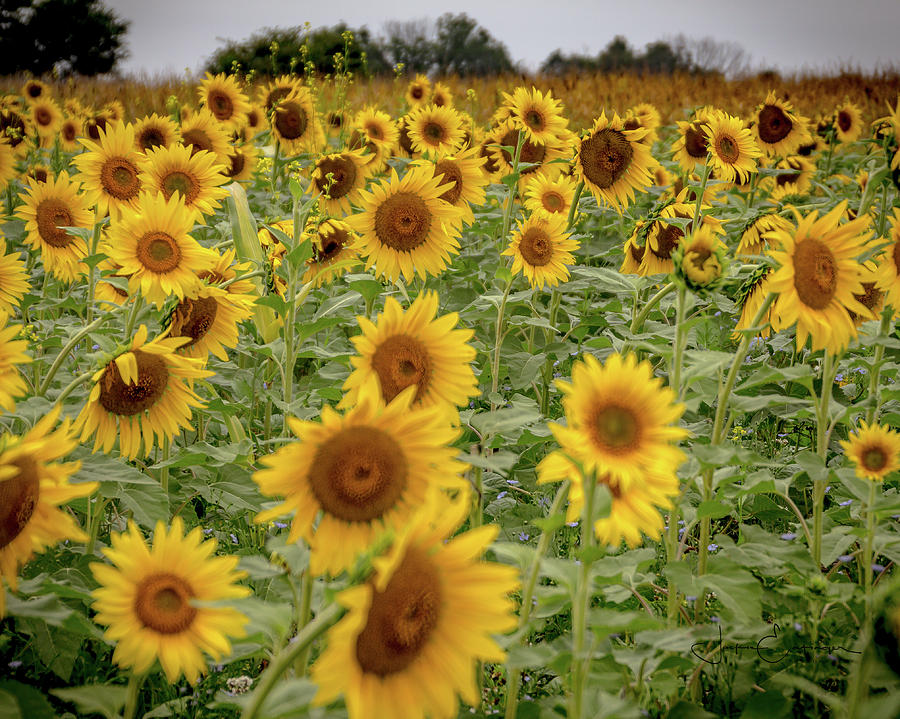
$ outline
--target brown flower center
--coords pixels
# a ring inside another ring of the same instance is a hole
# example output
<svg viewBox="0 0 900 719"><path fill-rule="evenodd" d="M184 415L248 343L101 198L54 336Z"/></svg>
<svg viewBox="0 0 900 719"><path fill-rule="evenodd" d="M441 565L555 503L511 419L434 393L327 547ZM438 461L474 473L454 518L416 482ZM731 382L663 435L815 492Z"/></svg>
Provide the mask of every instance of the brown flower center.
<svg viewBox="0 0 900 719"><path fill-rule="evenodd" d="M279 87L270 91L265 100L265 107L267 111L269 111L284 98L288 96L292 91L293 87Z"/></svg>
<svg viewBox="0 0 900 719"><path fill-rule="evenodd" d="M331 233L327 234L320 232L318 245L314 247L314 261L321 263L329 262L338 256L349 240L349 235L344 229L335 229Z"/></svg>
<svg viewBox="0 0 900 719"><path fill-rule="evenodd" d="M841 130L846 133L851 129L852 125L852 118L849 112L843 110L838 113L837 120L838 125Z"/></svg>
<svg viewBox="0 0 900 719"><path fill-rule="evenodd" d="M215 90L209 93L207 100L209 108L219 122L228 120L234 115L234 108L232 100L225 92Z"/></svg>
<svg viewBox="0 0 900 719"><path fill-rule="evenodd" d="M448 98L440 92L438 92L433 95L432 102L436 107L442 107L448 104Z"/></svg>
<svg viewBox="0 0 900 719"><path fill-rule="evenodd" d="M632 162L634 151L629 142L622 132L610 128L606 128L582 141L579 153L585 177L596 186L602 189L609 188L625 174Z"/></svg>
<svg viewBox="0 0 900 719"><path fill-rule="evenodd" d="M706 159L708 152L708 141L706 136L702 129L700 123L694 122L689 126L685 132L685 149L689 156L696 159Z"/></svg>
<svg viewBox="0 0 900 719"><path fill-rule="evenodd" d="M276 110L274 121L275 127L280 136L286 140L295 140L300 138L305 134L309 121L307 113L299 103L291 101L281 103Z"/></svg>
<svg viewBox="0 0 900 719"><path fill-rule="evenodd" d="M796 244L793 257L794 269L794 286L802 303L816 310L823 310L829 305L837 289L837 263L831 250L821 241L806 237Z"/></svg>
<svg viewBox="0 0 900 719"><path fill-rule="evenodd" d="M399 131L399 136L398 140L401 148L408 154L410 155L414 154L414 150L411 139L408 132L408 128L405 121L400 124Z"/></svg>
<svg viewBox="0 0 900 719"><path fill-rule="evenodd" d="M411 546L382 593L374 590L365 626L356 640L356 658L363 672L383 677L402 671L410 665L422 651L438 624L441 613L442 591L441 578L429 556L417 548Z"/></svg>
<svg viewBox="0 0 900 719"><path fill-rule="evenodd" d="M384 137L384 133L380 124L376 122L369 122L364 127L365 132L370 139L377 140L382 140Z"/></svg>
<svg viewBox="0 0 900 719"><path fill-rule="evenodd" d="M40 483L35 462L32 458L24 455L17 458L13 463L18 469L18 475L0 482L0 551L17 538L28 524L38 503L40 495Z"/></svg>
<svg viewBox="0 0 900 719"><path fill-rule="evenodd" d="M138 242L136 255L138 259L147 270L157 273L167 273L177 268L180 264L182 253L177 241L170 235L161 231L151 231L142 236Z"/></svg>
<svg viewBox="0 0 900 719"><path fill-rule="evenodd" d="M426 122L421 133L426 142L433 146L439 146L446 138L447 132L444 126L436 122Z"/></svg>
<svg viewBox="0 0 900 719"><path fill-rule="evenodd" d="M39 235L44 242L54 248L62 248L69 245L74 239L61 227L73 226L73 219L69 205L57 198L48 198L39 203L36 210L36 219Z"/></svg>
<svg viewBox="0 0 900 719"><path fill-rule="evenodd" d="M458 201L462 192L462 174L458 166L453 162L444 160L437 163L434 170L434 177L442 175L441 184L454 183L452 187L444 192L439 198L454 206Z"/></svg>
<svg viewBox="0 0 900 719"><path fill-rule="evenodd" d="M524 113L523 120L528 127L535 131L540 132L545 128L546 122L542 114L532 107Z"/></svg>
<svg viewBox="0 0 900 719"><path fill-rule="evenodd" d="M178 170L168 172L161 180L160 185L164 193L167 200L171 199L174 192L179 192L184 199L187 206L191 206L199 194L200 190L200 185L194 176L185 172Z"/></svg>
<svg viewBox="0 0 900 719"><path fill-rule="evenodd" d="M656 249L650 248L654 255L663 260L668 260L684 236L684 231L677 226L669 224L657 223L658 230L657 233Z"/></svg>
<svg viewBox="0 0 900 719"><path fill-rule="evenodd" d="M553 257L553 244L547 232L543 229L539 227L530 227L523 234L520 240L518 248L520 253L527 264L537 267L549 264Z"/></svg>
<svg viewBox="0 0 900 719"><path fill-rule="evenodd" d="M344 197L352 191L357 184L358 172L355 164L349 157L339 156L334 158L326 157L321 159L317 164L317 172L314 180L317 190L322 193L328 192L329 198L336 199ZM330 181L328 177L330 173L332 177Z"/></svg>
<svg viewBox="0 0 900 719"><path fill-rule="evenodd" d="M47 107L40 107L35 112L35 120L38 125L45 126L49 126L53 120L53 116Z"/></svg>
<svg viewBox="0 0 900 719"><path fill-rule="evenodd" d="M27 93L32 99L36 99L40 97L43 93L43 87L35 83L30 83L27 88Z"/></svg>
<svg viewBox="0 0 900 719"><path fill-rule="evenodd" d="M377 348L372 358L372 366L379 378L383 397L387 403L391 401L402 391L413 384L418 386L414 402L422 398L430 385L432 362L425 345L416 338L401 334L387 338Z"/></svg>
<svg viewBox="0 0 900 719"><path fill-rule="evenodd" d="M375 234L381 243L397 251L411 251L423 244L427 239L430 230L432 217L426 202L416 194L409 192L399 192L383 201L376 211L374 225Z"/></svg>
<svg viewBox="0 0 900 719"><path fill-rule="evenodd" d="M869 446L861 454L862 465L867 470L873 472L877 472L883 469L888 464L888 455L881 446Z"/></svg>
<svg viewBox="0 0 900 719"><path fill-rule="evenodd" d="M119 200L126 201L136 197L139 193L141 188L137 167L129 160L123 157L112 157L104 162L101 168L100 175L101 185L107 194Z"/></svg>
<svg viewBox="0 0 900 719"><path fill-rule="evenodd" d="M524 169L520 169L521 174L528 174L537 170L545 157L546 151L545 146L533 143L524 139L520 152L520 162L525 163L535 163L535 165ZM502 146L516 147L518 140L518 130L509 130L498 143ZM503 149L502 154L506 162L511 166L515 157L509 150Z"/></svg>
<svg viewBox="0 0 900 719"><path fill-rule="evenodd" d="M246 164L246 159L243 153L239 149L235 149L229 156L229 165L225 173L229 177L235 177L241 174Z"/></svg>
<svg viewBox="0 0 900 719"><path fill-rule="evenodd" d="M202 150L213 152L213 146L212 141L208 134L200 128L193 128L182 133L182 142L187 147L191 147L191 156Z"/></svg>
<svg viewBox="0 0 900 719"><path fill-rule="evenodd" d="M132 351L138 367L137 380L134 384L126 384L122 377L114 360L109 363L104 374L100 380L100 390L99 403L108 412L122 416L131 416L141 413L155 405L167 388L169 373L164 359L157 355L149 354L137 349Z"/></svg>
<svg viewBox="0 0 900 719"><path fill-rule="evenodd" d="M317 451L309 471L310 488L325 512L346 522L367 522L380 517L398 502L406 486L409 468L405 454L395 439L381 429L368 426L352 426L344 429L324 442Z"/></svg>
<svg viewBox="0 0 900 719"><path fill-rule="evenodd" d="M792 121L782 109L774 105L765 105L759 113L758 118L758 133L763 142L769 144L775 144L779 142L789 135L793 127Z"/></svg>
<svg viewBox="0 0 900 719"><path fill-rule="evenodd" d="M545 210L555 213L562 212L565 208L565 199L561 194L555 191L547 191L542 194L541 199L542 204Z"/></svg>
<svg viewBox="0 0 900 719"><path fill-rule="evenodd" d="M423 87L419 85L414 85L411 90L411 95L415 100L419 100L423 98L425 93Z"/></svg>
<svg viewBox="0 0 900 719"><path fill-rule="evenodd" d="M137 141L139 146L144 151L161 146L165 145L165 138L163 132L159 127L145 127L138 136Z"/></svg>
<svg viewBox="0 0 900 719"><path fill-rule="evenodd" d="M74 122L68 121L63 124L61 129L61 133L65 141L70 143L76 141L78 129Z"/></svg>
<svg viewBox="0 0 900 719"><path fill-rule="evenodd" d="M215 322L219 306L217 300L213 297L202 297L193 299L187 298L181 301L172 314L171 324L172 330L170 335L174 337L188 337L192 340L184 346L189 347L194 345L207 335Z"/></svg>
<svg viewBox="0 0 900 719"><path fill-rule="evenodd" d="M134 611L139 621L147 628L164 635L180 634L187 631L195 620L198 610L189 603L196 597L196 593L184 578L168 573L156 573L147 577L138 585L134 602Z"/></svg>
<svg viewBox="0 0 900 719"><path fill-rule="evenodd" d="M610 403L603 405L596 409L588 424L588 430L592 440L599 449L614 454L622 454L631 451L640 443L641 431L639 420L634 411L630 408Z"/></svg>
<svg viewBox="0 0 900 719"><path fill-rule="evenodd" d="M892 257L895 267L897 275L900 275L900 237L894 243L892 251Z"/></svg>
<svg viewBox="0 0 900 719"><path fill-rule="evenodd" d="M728 164L733 164L740 158L740 153L738 145L732 137L724 135L717 138L716 145L717 153L721 160Z"/></svg>

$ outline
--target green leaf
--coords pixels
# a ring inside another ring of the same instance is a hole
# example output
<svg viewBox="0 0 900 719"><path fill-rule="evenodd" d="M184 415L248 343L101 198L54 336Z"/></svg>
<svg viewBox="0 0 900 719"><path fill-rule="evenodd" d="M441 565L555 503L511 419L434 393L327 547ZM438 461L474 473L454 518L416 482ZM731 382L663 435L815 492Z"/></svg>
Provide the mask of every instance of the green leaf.
<svg viewBox="0 0 900 719"><path fill-rule="evenodd" d="M705 517L709 517L716 519L727 516L731 513L733 508L726 504L712 500L708 500L700 503L697 512L697 518L701 519Z"/></svg>
<svg viewBox="0 0 900 719"><path fill-rule="evenodd" d="M711 713L696 705L683 700L680 700L672 707L667 716L667 719L717 719L717 715Z"/></svg>
<svg viewBox="0 0 900 719"><path fill-rule="evenodd" d="M780 692L772 691L752 695L741 714L739 719L785 719L791 712L791 703Z"/></svg>
<svg viewBox="0 0 900 719"><path fill-rule="evenodd" d="M52 707L42 692L36 688L11 679L2 679L0 683L0 719L54 719L56 715Z"/></svg>
<svg viewBox="0 0 900 719"><path fill-rule="evenodd" d="M85 715L99 714L108 719L118 719L120 710L125 706L127 691L126 686L106 684L94 684L75 688L58 689L50 690L50 693L64 701L75 704L80 714Z"/></svg>

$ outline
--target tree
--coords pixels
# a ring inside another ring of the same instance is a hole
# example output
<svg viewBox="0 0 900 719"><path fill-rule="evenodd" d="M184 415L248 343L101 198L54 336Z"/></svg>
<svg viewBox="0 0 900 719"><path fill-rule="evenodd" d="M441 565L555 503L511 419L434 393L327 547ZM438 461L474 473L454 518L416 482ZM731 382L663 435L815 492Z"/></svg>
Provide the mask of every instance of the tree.
<svg viewBox="0 0 900 719"><path fill-rule="evenodd" d="M476 21L464 14L447 13L438 18L434 48L434 70L441 75L456 74L461 76L472 75L491 75L514 71L514 67L505 46L493 37L486 29L479 27Z"/></svg>
<svg viewBox="0 0 900 719"><path fill-rule="evenodd" d="M402 21L389 21L384 24L385 38L382 42L383 50L387 62L393 67L402 63L406 72L411 73L428 73L433 65L435 49L434 44L434 26L426 19Z"/></svg>
<svg viewBox="0 0 900 719"><path fill-rule="evenodd" d="M635 56L626 39L621 36L616 36L599 55L597 59L598 69L605 72L611 72L624 71L633 69L635 62Z"/></svg>
<svg viewBox="0 0 900 719"><path fill-rule="evenodd" d="M127 55L122 39L129 25L101 4L100 0L43 0L27 2L20 0L1 0L0 5L0 74L27 72L38 75L55 71L62 75L78 74L95 75L112 71L117 63Z"/></svg>
<svg viewBox="0 0 900 719"><path fill-rule="evenodd" d="M751 57L738 43L717 40L709 36L699 39L692 39L680 34L670 40L670 44L680 56L688 61L695 72L711 73L720 73L729 78L741 77L749 74L751 67Z"/></svg>

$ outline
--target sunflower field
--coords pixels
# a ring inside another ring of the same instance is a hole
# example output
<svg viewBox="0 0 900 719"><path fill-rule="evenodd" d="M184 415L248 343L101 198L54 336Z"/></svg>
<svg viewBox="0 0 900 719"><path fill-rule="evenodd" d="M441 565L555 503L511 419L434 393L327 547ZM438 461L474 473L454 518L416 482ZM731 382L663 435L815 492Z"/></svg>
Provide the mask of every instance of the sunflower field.
<svg viewBox="0 0 900 719"><path fill-rule="evenodd" d="M261 79L234 73L158 85L6 79L0 94L0 718L446 719L471 717L672 718L900 717L900 431L900 87L895 77L755 79L619 77L364 80L344 71Z"/></svg>

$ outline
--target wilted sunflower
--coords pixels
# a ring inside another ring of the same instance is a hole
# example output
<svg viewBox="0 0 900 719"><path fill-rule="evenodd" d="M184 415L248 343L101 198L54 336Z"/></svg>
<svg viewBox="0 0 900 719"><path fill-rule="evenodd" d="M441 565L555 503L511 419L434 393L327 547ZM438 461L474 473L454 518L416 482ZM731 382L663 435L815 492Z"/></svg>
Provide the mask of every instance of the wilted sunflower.
<svg viewBox="0 0 900 719"><path fill-rule="evenodd" d="M751 126L757 140L760 149L768 156L786 156L796 152L806 134L805 129L806 119L795 115L791 103L777 97L774 92L770 91L765 100L755 109L751 122Z"/></svg>
<svg viewBox="0 0 900 719"><path fill-rule="evenodd" d="M881 280L878 286L886 292L886 303L893 308L895 317L900 311L900 209L895 208L890 221L890 232L888 236L889 243L876 262L881 270Z"/></svg>
<svg viewBox="0 0 900 719"><path fill-rule="evenodd" d="M308 151L316 152L325 145L325 137L315 109L312 93L305 87L300 87L287 96L280 99L274 109L271 122L272 132L285 156L293 156Z"/></svg>
<svg viewBox="0 0 900 719"><path fill-rule="evenodd" d="M218 661L232 652L229 637L244 637L248 618L234 608L221 606L221 601L249 596L250 588L236 583L247 574L237 570L238 556L214 556L216 539L204 541L200 526L185 535L183 520L176 515L168 532L161 520L156 524L152 547L148 546L136 525L130 521L128 533L111 533L111 547L102 550L113 566L96 562L89 567L100 586L93 592L96 623L107 626L105 639L117 642L112 661L139 674L149 672L157 658L169 682L174 684L183 674L192 685L208 670L204 652Z"/></svg>
<svg viewBox="0 0 900 719"><path fill-rule="evenodd" d="M62 124L63 114L58 105L50 98L36 100L30 105L32 122L41 140L42 147L50 147Z"/></svg>
<svg viewBox="0 0 900 719"><path fill-rule="evenodd" d="M181 141L180 131L176 123L168 117L162 117L154 113L135 121L135 137L136 149L143 152L160 147L169 147L175 143Z"/></svg>
<svg viewBox="0 0 900 719"><path fill-rule="evenodd" d="M227 130L219 123L208 109L201 108L186 117L182 114L181 131L181 142L194 154L203 150L213 153L222 164L227 160L230 144Z"/></svg>
<svg viewBox="0 0 900 719"><path fill-rule="evenodd" d="M361 235L360 254L366 261L366 270L375 266L376 277L386 277L392 282L402 275L407 282L416 274L424 279L428 274L436 276L448 266L451 254L459 254L459 244L456 238L460 229L462 211L439 198L451 187L434 177L430 167L409 167L402 180L392 168L390 181L383 181L371 190L361 192L362 211L345 220Z"/></svg>
<svg viewBox="0 0 900 719"><path fill-rule="evenodd" d="M609 516L594 520L594 532L599 541L606 545L619 546L623 541L631 548L639 546L645 535L655 540L659 538L664 528L663 518L658 508L669 509L672 505L672 498L679 494L679 482L675 472L655 473L648 470L640 484L633 484L627 489L617 484L611 484L608 475L597 475L595 479L598 485L606 485L612 496ZM582 518L584 503L584 484L586 480L577 466L564 452L557 450L547 455L537 466L539 484L566 480L570 481L566 522L573 523Z"/></svg>
<svg viewBox="0 0 900 719"><path fill-rule="evenodd" d="M847 100L835 109L833 116L834 127L837 141L841 143L849 143L854 142L861 136L863 128L862 113L858 106Z"/></svg>
<svg viewBox="0 0 900 719"><path fill-rule="evenodd" d="M199 282L197 273L210 270L215 262L215 253L201 246L189 233L194 224L193 215L185 206L180 194L169 200L161 193L154 194L144 193L137 208L124 214L120 221L110 226L108 243L110 259L121 267L121 274L129 276L129 290L131 294L139 293L160 308L169 296L174 294L180 299L191 293Z"/></svg>
<svg viewBox="0 0 900 719"><path fill-rule="evenodd" d="M102 447L103 453L110 454L118 435L121 454L129 459L148 456L154 447L172 439L182 428L190 430L192 407L203 407L205 403L185 381L208 377L214 374L203 369L204 361L176 355L176 350L186 342L186 338L157 338L147 343L147 326L141 325L130 344L130 350L119 354L92 377L94 384L88 400L75 421L75 428L81 432L81 442L94 438L93 452Z"/></svg>
<svg viewBox="0 0 900 719"><path fill-rule="evenodd" d="M737 255L762 255L767 245L766 234L775 230L789 230L792 226L790 221L782 217L774 210L768 210L752 219L744 228L741 234L740 241L736 251Z"/></svg>
<svg viewBox="0 0 900 719"><path fill-rule="evenodd" d="M177 192L181 197L194 222L203 222L203 215L212 215L220 205L219 200L228 195L228 191L221 186L228 180L223 173L225 167L213 153L202 151L194 152L180 143L167 147L160 147L146 151L146 158L141 163L141 180L144 191L153 195L161 192L168 201Z"/></svg>
<svg viewBox="0 0 900 719"><path fill-rule="evenodd" d="M740 330L750 329L752 322L771 290L769 282L772 272L771 266L765 265L756 270L748 281L741 289L737 302L741 307L741 313L732 336L735 341L740 340L743 335ZM771 331L772 309L771 305L761 320L762 327L757 336L765 338L769 336Z"/></svg>
<svg viewBox="0 0 900 719"><path fill-rule="evenodd" d="M591 129L587 131L579 142L575 162L576 175L592 193L599 205L604 201L619 211L633 201L635 190L644 191L652 182L650 173L655 163L648 147L641 141L647 133L646 129L634 130L625 130L623 121L616 113L608 120L604 111L595 121Z"/></svg>
<svg viewBox="0 0 900 719"><path fill-rule="evenodd" d="M715 177L730 182L746 183L752 173L757 172L756 158L762 155L751 134L739 117L731 116L723 112L713 112L703 128L711 155L712 167Z"/></svg>
<svg viewBox="0 0 900 719"><path fill-rule="evenodd" d="M17 338L22 325L7 325L8 318L5 313L0 312L0 407L9 412L15 411L15 400L24 396L28 391L28 387L19 373L16 365L29 363L33 360L25 352L28 348L28 341Z"/></svg>
<svg viewBox="0 0 900 719"><path fill-rule="evenodd" d="M298 439L259 461L268 467L255 473L253 478L265 496L285 496L284 502L257 515L255 522L263 523L293 511L294 516L287 541L306 540L310 546L309 570L315 575L336 575L349 568L383 531L402 528L438 488L460 489L466 486L459 472L466 466L456 460L457 450L450 446L460 432L449 425L442 407L411 407L415 389L409 387L385 407L374 380L361 387L356 405L342 416L330 407L323 407L318 422L288 420Z"/></svg>
<svg viewBox="0 0 900 719"><path fill-rule="evenodd" d="M201 284L181 300L168 316L165 335L175 338L182 337L190 340L178 349L184 355L205 360L210 352L222 361L228 361L227 349L236 347L239 339L238 324L252 315L253 297L230 295L227 291L214 286Z"/></svg>
<svg viewBox="0 0 900 719"><path fill-rule="evenodd" d="M509 116L519 129L524 131L528 140L537 145L558 144L559 138L566 128L568 121L562 116L562 102L553 98L550 90L545 94L533 87L530 91L523 87L517 87L511 95L505 92L502 93L505 105L509 108Z"/></svg>
<svg viewBox="0 0 900 719"><path fill-rule="evenodd" d="M513 234L510 244L501 254L514 257L511 270L514 275L519 272L523 273L533 288L542 289L547 286L555 287L561 281L566 281L569 276L568 266L576 264L572 253L579 248L580 244L577 240L571 239L571 232L567 231L567 218L560 215L549 215L545 213L534 213L524 220L517 223L517 229Z"/></svg>
<svg viewBox="0 0 900 719"><path fill-rule="evenodd" d="M80 140L88 151L76 156L72 161L82 174L85 192L91 204L97 204L98 219L109 213L112 219L118 219L124 209L136 207L138 197L142 188L139 174L142 155L135 149L134 126L118 123L109 123L106 131L100 129L98 142L85 139Z"/></svg>
<svg viewBox="0 0 900 719"><path fill-rule="evenodd" d="M420 161L431 167L435 177L443 183L454 182L453 186L441 195L441 199L462 210L462 222L466 225L471 225L475 220L472 208L484 206L486 196L485 189L488 181L481 169L486 160L479 155L477 148L471 148L455 155L446 155L434 162Z"/></svg>
<svg viewBox="0 0 900 719"><path fill-rule="evenodd" d="M445 107L452 108L454 105L452 93L448 86L440 82L436 82L433 87L430 100L432 104L438 107Z"/></svg>
<svg viewBox="0 0 900 719"><path fill-rule="evenodd" d="M552 423L550 427L563 452L580 463L586 474L601 477L611 486L628 493L632 488L646 486L651 480L662 487L674 474L686 455L675 445L689 433L676 425L684 410L684 405L677 402L674 390L662 386L662 380L654 376L652 366L646 361L638 362L634 355L611 354L603 366L593 355L585 354L582 361L573 365L572 382L556 381L564 396L562 401L567 424Z"/></svg>
<svg viewBox="0 0 900 719"><path fill-rule="evenodd" d="M430 153L433 157L452 153L460 148L464 136L461 117L454 109L447 107L439 108L433 105L423 105L411 111L406 118L406 129L414 151L420 153Z"/></svg>
<svg viewBox="0 0 900 719"><path fill-rule="evenodd" d="M76 152L80 147L78 140L82 132L82 125L76 118L66 117L63 121L60 126L58 135L61 149L65 152Z"/></svg>
<svg viewBox="0 0 900 719"><path fill-rule="evenodd" d="M80 262L87 255L87 245L81 237L68 233L63 227L93 228L94 214L91 210L89 199L79 191L79 182L70 180L67 172L62 171L57 178L42 184L30 179L27 193L20 196L24 203L16 209L16 214L25 221L26 240L33 249L40 250L45 270L64 282L71 282L81 274Z"/></svg>
<svg viewBox="0 0 900 719"><path fill-rule="evenodd" d="M18 308L23 297L30 289L29 275L26 271L24 261L18 253L7 253L6 240L0 237L0 312L11 314Z"/></svg>
<svg viewBox="0 0 900 719"><path fill-rule="evenodd" d="M415 78L409 82L406 92L405 97L410 108L412 109L427 103L431 89L431 84L427 76L418 73Z"/></svg>
<svg viewBox="0 0 900 719"><path fill-rule="evenodd" d="M91 495L98 487L96 482L69 483L70 476L79 469L80 462L59 462L78 444L70 430L70 420L66 419L53 431L61 410L58 404L23 436L4 435L0 449L0 618L5 614L5 596L2 579L16 591L18 569L37 553L64 540L84 541L88 538L77 525L71 513L59 508L66 503Z"/></svg>
<svg viewBox="0 0 900 719"><path fill-rule="evenodd" d="M709 150L707 138L703 128L710 120L714 109L708 106L697 109L694 113L690 121L677 121L679 135L671 147L673 158L685 172L691 173L704 167L706 163Z"/></svg>
<svg viewBox="0 0 900 719"><path fill-rule="evenodd" d="M454 502L438 501L424 509L397 537L384 557L374 559L374 572L367 583L342 591L336 600L350 611L327 635L328 645L312 669L312 679L319 689L313 703L327 705L343 693L350 719L401 717L408 719L451 719L460 713L457 694L471 706L481 701L476 676L478 661L503 662L506 655L491 635L511 631L517 623L510 594L518 589L518 570L511 566L480 560L498 532L497 525L476 528L450 539L455 529L463 523L470 505L467 492Z"/></svg>
<svg viewBox="0 0 900 719"><path fill-rule="evenodd" d="M860 265L856 258L860 255L868 235L869 218L864 216L840 226L839 221L848 206L844 201L820 219L817 211L801 218L796 230L788 231L777 230L767 234L767 239L780 244L780 249L768 251L780 267L771 277L770 290L779 294L773 308L773 328L777 331L796 324L796 342L798 350L804 346L808 337L812 338L812 350L825 349L831 353L838 353L858 334L848 311L870 318L869 310L854 298L854 294L861 294L863 290L860 280Z"/></svg>
<svg viewBox="0 0 900 719"><path fill-rule="evenodd" d="M322 210L330 215L336 216L347 215L353 212L352 203L357 202L370 174L370 170L367 166L370 158L364 155L361 150L345 150L341 152L322 156L315 163L311 178L315 191L319 196L319 205Z"/></svg>
<svg viewBox="0 0 900 719"><path fill-rule="evenodd" d="M883 481L890 474L900 468L900 433L889 427L875 424L869 425L862 419L855 432L851 434L848 441L839 442L854 465L857 478L875 481Z"/></svg>
<svg viewBox="0 0 900 719"><path fill-rule="evenodd" d="M222 172L225 177L232 181L239 182L246 182L252 180L257 168L259 157L259 149L253 142L246 142L239 145L233 145L229 151L227 164Z"/></svg>
<svg viewBox="0 0 900 719"><path fill-rule="evenodd" d="M384 311L373 322L363 316L357 317L362 333L351 339L359 355L351 358L353 370L342 387L346 394L340 406L353 406L364 386L375 377L384 402L389 402L409 386L417 386L413 402L414 407L442 406L453 410L466 405L471 398L479 395L478 384L471 366L476 356L475 349L467 343L473 338L473 330L456 328L459 321L458 313L451 313L437 317L439 298L436 292L427 292L419 295L405 313L397 301L391 297L386 298Z"/></svg>
<svg viewBox="0 0 900 719"><path fill-rule="evenodd" d="M327 219L317 223L310 223L304 234L304 240L313 243L313 255L307 262L307 268L302 278L303 283L315 281L316 287L328 284L351 269L352 265L346 263L350 260L357 260L357 236L346 222L335 219Z"/></svg>
<svg viewBox="0 0 900 719"><path fill-rule="evenodd" d="M201 105L206 106L219 123L233 131L239 131L247 122L247 114L250 108L249 98L244 94L235 77L221 73L214 76L208 71L198 90L198 94Z"/></svg>
<svg viewBox="0 0 900 719"><path fill-rule="evenodd" d="M555 180L542 173L537 173L528 180L526 187L525 207L532 213L543 213L568 217L574 199L576 183L574 178L567 176L561 176Z"/></svg>

